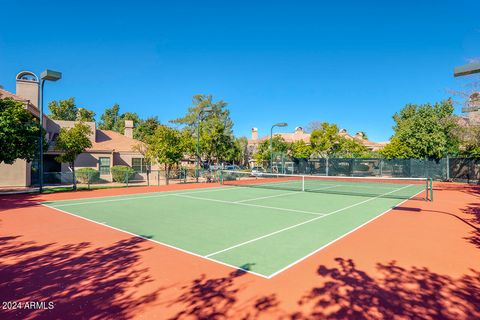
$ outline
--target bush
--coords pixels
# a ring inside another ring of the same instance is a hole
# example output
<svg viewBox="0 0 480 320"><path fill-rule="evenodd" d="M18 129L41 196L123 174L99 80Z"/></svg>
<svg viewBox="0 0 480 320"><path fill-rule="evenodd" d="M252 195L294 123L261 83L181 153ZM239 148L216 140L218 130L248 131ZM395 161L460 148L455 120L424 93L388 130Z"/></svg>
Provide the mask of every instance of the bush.
<svg viewBox="0 0 480 320"><path fill-rule="evenodd" d="M118 166L113 166L111 169L112 178L114 182L127 182L127 178L129 181L134 176L135 172L133 168L127 166L117 165Z"/></svg>
<svg viewBox="0 0 480 320"><path fill-rule="evenodd" d="M92 168L81 168L77 170L76 171L76 178L79 183L83 183L85 184L91 182L89 183L94 183L99 181L100 177L100 173L99 171Z"/></svg>

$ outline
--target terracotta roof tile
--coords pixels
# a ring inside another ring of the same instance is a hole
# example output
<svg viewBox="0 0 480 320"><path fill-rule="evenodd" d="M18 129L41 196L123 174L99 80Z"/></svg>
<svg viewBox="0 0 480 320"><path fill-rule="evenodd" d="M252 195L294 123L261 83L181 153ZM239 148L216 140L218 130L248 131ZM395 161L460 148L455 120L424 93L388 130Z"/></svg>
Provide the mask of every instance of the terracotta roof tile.
<svg viewBox="0 0 480 320"><path fill-rule="evenodd" d="M132 152L135 145L142 144L142 142L133 138L129 138L117 132L108 130L102 130L96 129L96 141L92 144L92 148L88 149L88 151L103 150L110 150L128 152Z"/></svg>

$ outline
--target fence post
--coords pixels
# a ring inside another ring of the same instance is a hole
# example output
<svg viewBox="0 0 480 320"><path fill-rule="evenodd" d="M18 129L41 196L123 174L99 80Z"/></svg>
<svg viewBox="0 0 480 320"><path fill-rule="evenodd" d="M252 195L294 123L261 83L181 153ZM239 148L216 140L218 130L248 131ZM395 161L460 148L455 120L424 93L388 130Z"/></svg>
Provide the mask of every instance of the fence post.
<svg viewBox="0 0 480 320"><path fill-rule="evenodd" d="M160 186L160 170L157 170L157 186Z"/></svg>
<svg viewBox="0 0 480 320"><path fill-rule="evenodd" d="M125 178L126 184L127 189L128 187L128 181L129 175L128 171L125 171L126 177L125 176L126 180Z"/></svg>
<svg viewBox="0 0 480 320"><path fill-rule="evenodd" d="M450 180L450 172L449 159L449 155L447 155L446 158L446 179L449 180Z"/></svg>
<svg viewBox="0 0 480 320"><path fill-rule="evenodd" d="M383 176L383 158L381 158L380 161L380 176Z"/></svg>
<svg viewBox="0 0 480 320"><path fill-rule="evenodd" d="M326 176L329 176L329 159L330 158L326 157Z"/></svg>
<svg viewBox="0 0 480 320"><path fill-rule="evenodd" d="M87 181L88 185L87 189L90 190L90 179L91 177L90 172L87 172Z"/></svg>

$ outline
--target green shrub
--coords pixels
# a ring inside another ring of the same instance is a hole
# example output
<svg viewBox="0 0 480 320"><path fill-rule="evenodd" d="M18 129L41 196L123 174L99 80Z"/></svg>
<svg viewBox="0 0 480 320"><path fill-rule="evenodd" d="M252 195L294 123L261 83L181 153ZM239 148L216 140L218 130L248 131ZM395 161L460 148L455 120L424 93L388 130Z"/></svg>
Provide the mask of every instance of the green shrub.
<svg viewBox="0 0 480 320"><path fill-rule="evenodd" d="M112 178L114 182L127 182L127 178L129 181L134 176L135 172L133 168L127 166L117 165L118 166L113 166L111 169Z"/></svg>
<svg viewBox="0 0 480 320"><path fill-rule="evenodd" d="M83 183L85 184L91 182L89 183L94 183L99 181L100 177L100 173L99 171L92 168L81 168L77 170L76 171L76 178L79 183Z"/></svg>

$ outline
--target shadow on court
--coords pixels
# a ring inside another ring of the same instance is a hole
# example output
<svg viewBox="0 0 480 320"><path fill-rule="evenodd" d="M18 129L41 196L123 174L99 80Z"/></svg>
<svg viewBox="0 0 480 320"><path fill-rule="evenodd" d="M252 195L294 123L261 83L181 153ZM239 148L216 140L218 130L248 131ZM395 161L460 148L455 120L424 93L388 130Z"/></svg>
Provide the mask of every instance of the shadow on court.
<svg viewBox="0 0 480 320"><path fill-rule="evenodd" d="M400 266L394 261L387 264L377 264L375 273L371 274L356 267L355 263L350 259L336 258L336 267L319 266L317 272L317 280L312 283L313 287L301 297L296 297L297 311L282 308L282 299L276 294L258 296L247 303L238 298L245 288L236 284L238 278L242 276L242 272L232 272L227 277L209 279L203 275L188 286L182 288L183 293L169 305L182 305L184 309L169 319L173 320L188 319L250 319L265 318L307 320L314 319L392 319L396 318L415 319L472 319L480 317L480 272L472 270L471 274L462 276L458 279L435 273L426 268L417 267L405 268Z"/></svg>
<svg viewBox="0 0 480 320"><path fill-rule="evenodd" d="M92 248L89 242L60 246L54 243L39 245L31 241L21 242L22 236L0 237L0 301L28 301L45 302L47 310L0 310L0 319L123 319L131 317L145 304L156 299L161 289L138 297L132 288L138 288L151 281L148 270L138 265L140 252L145 250L138 245L145 240L138 238L119 241L108 247ZM48 311L48 302L54 302L54 308Z"/></svg>
<svg viewBox="0 0 480 320"><path fill-rule="evenodd" d="M405 268L400 266L394 261L387 264L377 264L375 278L370 274L357 268L354 262L350 259L336 258L338 267L330 268L321 265L317 271L319 278L319 284L299 300L299 304L309 308L310 312L300 312L292 316L293 319L391 319L395 318L416 319L472 319L480 317L480 272L472 270L471 275L465 275L457 279L432 272L428 269L419 267Z"/></svg>

